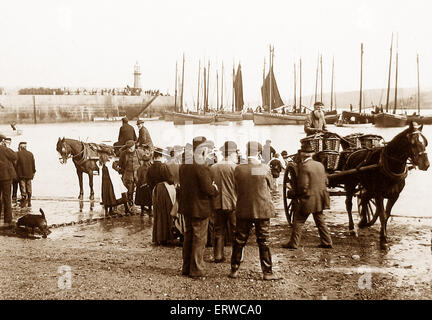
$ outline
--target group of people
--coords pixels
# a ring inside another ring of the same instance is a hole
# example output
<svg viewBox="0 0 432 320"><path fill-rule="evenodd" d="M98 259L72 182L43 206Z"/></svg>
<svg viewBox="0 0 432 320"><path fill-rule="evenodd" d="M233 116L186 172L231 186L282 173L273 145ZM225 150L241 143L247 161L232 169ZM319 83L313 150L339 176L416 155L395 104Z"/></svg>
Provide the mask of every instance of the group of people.
<svg viewBox="0 0 432 320"><path fill-rule="evenodd" d="M16 203L17 199L18 185L21 196L20 203L21 207L31 207L32 187L32 180L36 172L34 155L27 149L27 143L23 141L19 143L18 150L17 152L13 151L10 147L12 139L3 135L0 135L0 212L3 216L5 226L12 226L12 202Z"/></svg>

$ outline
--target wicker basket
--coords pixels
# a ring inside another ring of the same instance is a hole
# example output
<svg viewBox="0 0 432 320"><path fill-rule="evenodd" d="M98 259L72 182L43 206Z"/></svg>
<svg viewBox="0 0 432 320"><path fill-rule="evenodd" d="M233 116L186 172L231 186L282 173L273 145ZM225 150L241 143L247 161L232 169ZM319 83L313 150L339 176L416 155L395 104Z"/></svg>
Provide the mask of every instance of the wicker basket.
<svg viewBox="0 0 432 320"><path fill-rule="evenodd" d="M336 137L329 137L324 140L325 148L325 150L334 151L339 151L340 143L340 138Z"/></svg>
<svg viewBox="0 0 432 320"><path fill-rule="evenodd" d="M339 165L340 156L339 152L335 151L331 151L327 150L328 151L323 151L318 154L317 156L319 160L324 166L326 170L333 171L338 169Z"/></svg>
<svg viewBox="0 0 432 320"><path fill-rule="evenodd" d="M312 137L307 137L300 140L302 148L308 146L310 146L314 151L316 153L323 151L323 137L321 136L310 136Z"/></svg>
<svg viewBox="0 0 432 320"><path fill-rule="evenodd" d="M357 134L352 134L344 137L345 140L349 141L350 145L349 148L344 148L344 150L347 149L358 149L362 148L360 137L364 135L360 133L355 133Z"/></svg>
<svg viewBox="0 0 432 320"><path fill-rule="evenodd" d="M360 137L361 146L364 148L374 148L380 146L380 141L382 141L383 140L382 136L370 134L366 135L364 135Z"/></svg>

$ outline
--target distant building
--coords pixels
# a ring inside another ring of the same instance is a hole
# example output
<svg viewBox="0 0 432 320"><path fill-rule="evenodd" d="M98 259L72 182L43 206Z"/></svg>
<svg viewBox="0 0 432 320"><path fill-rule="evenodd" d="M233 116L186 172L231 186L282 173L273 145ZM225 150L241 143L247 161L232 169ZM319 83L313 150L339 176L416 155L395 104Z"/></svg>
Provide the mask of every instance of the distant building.
<svg viewBox="0 0 432 320"><path fill-rule="evenodd" d="M141 84L140 77L141 76L140 67L137 61L134 67L134 88L136 89L141 88Z"/></svg>

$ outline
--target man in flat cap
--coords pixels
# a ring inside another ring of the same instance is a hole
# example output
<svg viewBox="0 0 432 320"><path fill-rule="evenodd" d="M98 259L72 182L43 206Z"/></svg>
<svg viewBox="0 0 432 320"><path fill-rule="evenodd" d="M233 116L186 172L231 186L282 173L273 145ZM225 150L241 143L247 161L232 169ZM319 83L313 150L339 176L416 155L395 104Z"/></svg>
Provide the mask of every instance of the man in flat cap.
<svg viewBox="0 0 432 320"><path fill-rule="evenodd" d="M326 124L324 112L324 104L321 102L315 102L314 107L314 111L313 111L308 115L307 116L304 125L304 130L307 135L311 135L319 132L326 131Z"/></svg>
<svg viewBox="0 0 432 320"><path fill-rule="evenodd" d="M136 186L138 182L138 175L137 173L140 166L144 163L145 159L145 155L143 149L136 149L135 145L135 141L131 140L127 140L125 144L125 149L121 152L118 167L119 165L119 173L122 174L122 179L123 183L127 189L127 195L130 206L133 206L133 196Z"/></svg>
<svg viewBox="0 0 432 320"><path fill-rule="evenodd" d="M209 217L212 211L212 198L218 193L218 189L216 185L212 180L210 168L206 163L206 159L208 155L210 146L206 143L207 139L201 136L194 139L192 144L193 154L192 160L186 153L185 164L180 165L179 174L180 188L179 213L183 215L185 219L185 229L182 256L183 255L182 275L193 277L200 277L204 276L204 262L203 257L207 236Z"/></svg>
<svg viewBox="0 0 432 320"><path fill-rule="evenodd" d="M241 164L237 166L234 173L235 181L235 187L237 195L236 212L236 225L235 238L232 250L230 278L237 278L240 265L242 260L243 250L246 244L251 230L253 226L255 227L256 239L259 249L260 262L264 280L276 280L280 278L272 272L272 261L269 246L269 238L270 218L274 216L275 210L271 198L272 178L269 167L261 162L262 145L255 141L249 141L246 146L247 150L248 164Z"/></svg>
<svg viewBox="0 0 432 320"><path fill-rule="evenodd" d="M324 219L323 209L329 209L330 199L327 189L328 179L323 164L311 158L315 151L309 146L303 146L299 153L301 160L299 165L298 180L298 185L299 194L295 195L300 198L299 202L299 206L294 213L293 227L290 239L288 243L282 245L282 247L290 249L297 249L299 245L302 231L305 222L312 212L313 217L318 230L321 241L320 248L332 248L332 240Z"/></svg>
<svg viewBox="0 0 432 320"><path fill-rule="evenodd" d="M5 225L10 226L12 225L12 219L11 190L12 180L16 177L16 173L14 168L14 164L17 160L17 154L7 146L5 142L4 143L5 137L0 145L0 193L2 197L2 202L3 204L2 209L4 213L4 219Z"/></svg>
<svg viewBox="0 0 432 320"><path fill-rule="evenodd" d="M137 125L139 132L139 134L137 142L137 147L142 147L146 146L150 147L151 150L153 150L153 143L150 135L148 130L144 125L144 121L140 119L137 120Z"/></svg>
<svg viewBox="0 0 432 320"><path fill-rule="evenodd" d="M27 204L28 207L31 207L32 185L32 180L36 171L35 166L35 160L33 154L27 150L27 142L20 142L19 145L17 154L18 158L17 163L17 174L19 182L21 194L21 206L23 207Z"/></svg>
<svg viewBox="0 0 432 320"><path fill-rule="evenodd" d="M222 152L223 160L211 166L210 169L213 179L218 187L219 193L213 199L213 207L215 211L215 216L214 231L215 239L213 248L214 250L214 262L217 263L225 261L224 252L225 236L229 237L229 242L233 243L233 235L235 228L235 212L237 197L235 188L234 173L236 167L237 157L237 144L232 141L226 141L223 146L219 149ZM226 235L225 232L228 228L228 234Z"/></svg>

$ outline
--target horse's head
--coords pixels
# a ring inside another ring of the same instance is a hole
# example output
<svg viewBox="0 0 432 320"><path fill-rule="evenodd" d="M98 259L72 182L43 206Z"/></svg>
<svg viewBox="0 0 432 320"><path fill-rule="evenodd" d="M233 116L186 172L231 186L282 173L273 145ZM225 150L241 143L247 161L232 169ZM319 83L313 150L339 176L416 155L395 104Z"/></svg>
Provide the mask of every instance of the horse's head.
<svg viewBox="0 0 432 320"><path fill-rule="evenodd" d="M63 139L59 138L57 143L56 148L57 152L60 154L61 158L59 158L61 164L66 164L67 160L70 156L71 152L70 153L70 148L67 144L64 137Z"/></svg>
<svg viewBox="0 0 432 320"><path fill-rule="evenodd" d="M426 138L422 133L423 125L419 125L415 122L411 122L408 130L406 134L406 138L407 138L410 150L410 157L414 165L417 166L421 170L426 171L430 165L427 154L426 149L428 142Z"/></svg>

